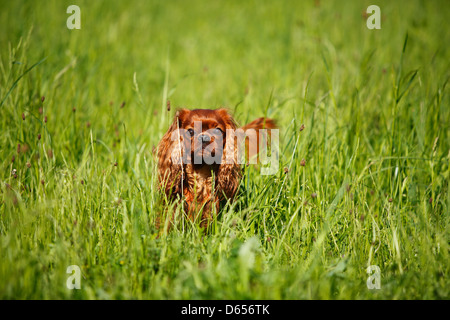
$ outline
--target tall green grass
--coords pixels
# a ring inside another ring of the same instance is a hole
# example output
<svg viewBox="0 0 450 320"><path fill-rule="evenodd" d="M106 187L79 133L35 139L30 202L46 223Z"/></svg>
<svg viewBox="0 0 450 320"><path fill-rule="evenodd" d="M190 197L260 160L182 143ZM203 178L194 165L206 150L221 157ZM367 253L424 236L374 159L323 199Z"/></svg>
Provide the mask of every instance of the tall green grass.
<svg viewBox="0 0 450 320"><path fill-rule="evenodd" d="M382 16L381 30L367 30L364 13L371 1L145 1L81 1L81 30L68 30L66 25L68 1L1 1L0 62L0 183L0 297L4 299L428 299L449 299L449 210L450 112L447 82L449 77L448 26L449 7L445 1L412 1L403 3L378 1ZM156 163L153 151L169 124L177 107L214 108L227 106L241 125L263 115L275 118L280 126L280 166L276 175L262 176L259 167L246 167L237 200L222 209L210 233L205 234L191 223L182 223L166 236L157 238L154 219L162 209L156 186ZM78 265L82 270L81 290L67 290L67 266ZM381 290L368 290L366 269L370 264L381 267ZM173 108L167 112L167 99Z"/></svg>

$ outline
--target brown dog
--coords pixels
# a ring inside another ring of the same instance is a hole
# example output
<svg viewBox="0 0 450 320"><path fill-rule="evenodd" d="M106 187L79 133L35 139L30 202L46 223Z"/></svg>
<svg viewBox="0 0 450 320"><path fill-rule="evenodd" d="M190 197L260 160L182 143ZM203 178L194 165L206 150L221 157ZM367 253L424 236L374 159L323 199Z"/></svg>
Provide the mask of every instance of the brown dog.
<svg viewBox="0 0 450 320"><path fill-rule="evenodd" d="M242 175L240 162L237 157L239 153L237 139L235 135L237 124L226 109L221 108L216 110L204 109L197 109L193 110L183 109L177 111L173 122L161 140L158 146L158 170L159 188L165 195L169 201L176 201L178 205L182 204L184 211L192 221L201 216L201 227L207 227L213 219L213 214L219 212L221 200L233 199L239 186ZM247 160L257 154L259 149L259 136L256 132L262 129L272 129L277 127L272 119L259 118L237 131L246 134ZM249 148L249 141L256 141L256 148ZM160 218L157 218L157 227L159 228Z"/></svg>

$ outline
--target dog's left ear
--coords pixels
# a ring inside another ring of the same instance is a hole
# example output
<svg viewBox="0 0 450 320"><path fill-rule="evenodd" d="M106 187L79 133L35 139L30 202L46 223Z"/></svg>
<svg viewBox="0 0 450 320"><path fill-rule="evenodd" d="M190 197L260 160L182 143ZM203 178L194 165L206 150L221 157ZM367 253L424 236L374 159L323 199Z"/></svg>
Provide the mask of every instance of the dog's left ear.
<svg viewBox="0 0 450 320"><path fill-rule="evenodd" d="M221 119L225 122L227 130L228 129L231 129L236 130L237 126L237 124L236 122L227 109L223 108L221 108L214 111L221 117Z"/></svg>
<svg viewBox="0 0 450 320"><path fill-rule="evenodd" d="M218 173L218 184L217 188L219 190L219 199L228 199L233 198L239 186L242 174L240 165L238 162L238 151L237 144L235 141L235 132L237 128L236 122L227 110L223 108L216 110L216 111L226 125L226 142L222 156L221 162ZM232 135L228 134L232 133Z"/></svg>

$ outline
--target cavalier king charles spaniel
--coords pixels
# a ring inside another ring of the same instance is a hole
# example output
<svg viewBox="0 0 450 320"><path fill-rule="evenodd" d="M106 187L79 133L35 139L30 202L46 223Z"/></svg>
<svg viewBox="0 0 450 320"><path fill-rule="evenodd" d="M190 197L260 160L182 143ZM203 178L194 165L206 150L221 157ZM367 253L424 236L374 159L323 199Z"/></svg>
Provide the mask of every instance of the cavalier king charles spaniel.
<svg viewBox="0 0 450 320"><path fill-rule="evenodd" d="M207 228L219 211L221 202L233 199L238 189L242 175L241 163L244 157L247 163L249 159L253 159L258 155L261 132L270 136L270 130L258 130L277 128L273 119L259 118L239 129L229 112L223 108L214 110L206 109L197 109L193 110L183 109L178 110L171 125L159 143L157 152L158 164L158 177L159 187L168 202L176 202L176 206L181 206L186 217L193 221L200 221L200 227ZM166 224L167 228L172 224L176 210L174 210ZM246 149L242 150L238 142L245 138ZM161 217L157 217L157 228L160 229ZM249 146L249 141L257 142Z"/></svg>

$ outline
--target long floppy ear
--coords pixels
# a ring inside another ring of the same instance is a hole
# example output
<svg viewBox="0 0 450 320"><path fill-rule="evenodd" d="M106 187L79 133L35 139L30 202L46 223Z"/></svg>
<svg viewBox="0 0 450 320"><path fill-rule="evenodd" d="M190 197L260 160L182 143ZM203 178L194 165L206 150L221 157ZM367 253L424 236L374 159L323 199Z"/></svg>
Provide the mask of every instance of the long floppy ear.
<svg viewBox="0 0 450 320"><path fill-rule="evenodd" d="M237 128L236 122L231 116L226 109L218 109L216 111L222 118L226 125L226 141L223 152L222 157L217 176L218 180L219 199L229 198L227 199L233 198L239 186L242 174L241 167L238 161L238 147L235 141L235 131Z"/></svg>
<svg viewBox="0 0 450 320"><path fill-rule="evenodd" d="M183 142L183 137L180 133L180 130L182 121L190 111L186 109L181 109L176 112L173 122L161 140L158 145L158 169L159 189L165 192L166 196L174 195L182 192L182 183L181 183L185 176L184 171L183 157L184 153Z"/></svg>

